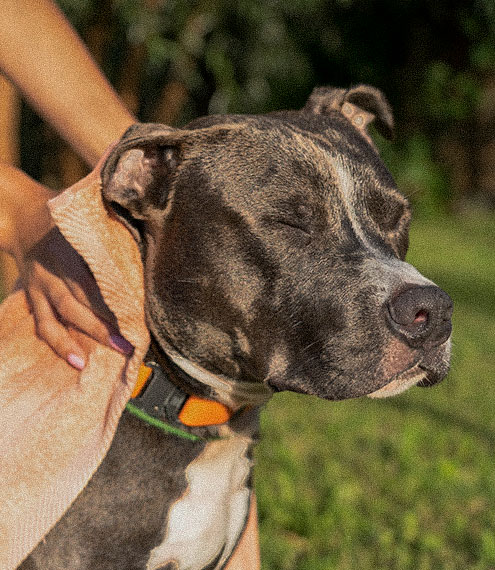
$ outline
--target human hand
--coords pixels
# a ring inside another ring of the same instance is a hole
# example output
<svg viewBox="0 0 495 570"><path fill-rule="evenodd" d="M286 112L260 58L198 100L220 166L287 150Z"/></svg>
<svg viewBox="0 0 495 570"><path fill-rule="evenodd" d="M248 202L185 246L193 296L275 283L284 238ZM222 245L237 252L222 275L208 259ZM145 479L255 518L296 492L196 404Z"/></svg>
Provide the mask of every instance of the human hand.
<svg viewBox="0 0 495 570"><path fill-rule="evenodd" d="M19 269L20 279L35 319L37 334L62 358L77 369L83 369L87 360L86 350L71 336L71 328L80 331L89 337L126 355L132 354L134 348L119 334L115 318L104 303L95 281L85 262L54 227L46 203L55 193L31 179L19 170L0 163L0 248L13 256Z"/></svg>
<svg viewBox="0 0 495 570"><path fill-rule="evenodd" d="M104 302L95 280L85 262L60 233L57 228L53 228L35 247L26 254L19 265L21 280L34 316L37 335L42 339L62 358L78 370L84 369L87 357L83 348L70 334L70 329L75 329L95 340L128 356L133 353L133 346L118 333L118 328L115 318Z"/></svg>

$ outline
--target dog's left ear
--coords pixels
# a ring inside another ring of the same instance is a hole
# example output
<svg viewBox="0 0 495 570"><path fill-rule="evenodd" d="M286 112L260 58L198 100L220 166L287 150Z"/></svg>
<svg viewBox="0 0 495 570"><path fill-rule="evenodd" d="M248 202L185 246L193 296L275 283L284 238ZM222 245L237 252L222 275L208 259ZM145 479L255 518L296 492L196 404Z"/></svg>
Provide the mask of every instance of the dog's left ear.
<svg viewBox="0 0 495 570"><path fill-rule="evenodd" d="M111 152L102 169L102 191L105 202L135 235L142 223L138 222L150 218L153 212L165 209L169 196L169 188L180 159L181 149L180 142L185 133L179 129L174 129L158 124L138 124L129 128Z"/></svg>
<svg viewBox="0 0 495 570"><path fill-rule="evenodd" d="M303 110L318 114L325 114L335 110L342 113L365 138L372 144L368 131L368 126L373 122L378 132L387 139L392 139L394 132L394 121L391 108L383 93L377 88L367 85L359 85L347 90L329 87L323 87L314 89Z"/></svg>

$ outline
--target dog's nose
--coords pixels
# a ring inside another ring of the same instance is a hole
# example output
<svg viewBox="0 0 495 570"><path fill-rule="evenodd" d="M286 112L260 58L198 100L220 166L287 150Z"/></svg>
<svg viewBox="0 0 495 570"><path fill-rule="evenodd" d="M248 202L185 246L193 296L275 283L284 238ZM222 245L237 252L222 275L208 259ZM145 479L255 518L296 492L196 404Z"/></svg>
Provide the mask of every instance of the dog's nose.
<svg viewBox="0 0 495 570"><path fill-rule="evenodd" d="M435 286L413 286L398 293L389 300L386 307L387 317L390 326L409 346L416 348L437 346L445 342L450 336L452 329L451 319L453 310L453 303L450 297L441 289Z"/></svg>

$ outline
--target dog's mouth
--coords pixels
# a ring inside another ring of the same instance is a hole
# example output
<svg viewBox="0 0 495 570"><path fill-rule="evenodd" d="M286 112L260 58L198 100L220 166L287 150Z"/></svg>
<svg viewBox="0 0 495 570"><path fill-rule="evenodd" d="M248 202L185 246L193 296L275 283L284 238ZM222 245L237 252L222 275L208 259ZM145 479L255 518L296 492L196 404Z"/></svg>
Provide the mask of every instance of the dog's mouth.
<svg viewBox="0 0 495 570"><path fill-rule="evenodd" d="M372 398L383 398L398 395L413 386L430 387L440 382L448 373L450 364L451 342L450 338L439 346L414 350L401 342L394 340L390 342L383 361L382 368L383 377L389 379L383 386L367 395Z"/></svg>
<svg viewBox="0 0 495 570"><path fill-rule="evenodd" d="M413 386L426 387L432 386L440 382L446 376L449 369L450 342L446 343L444 351L437 353L432 356L429 355L402 372L392 377L390 381L382 387L367 395L371 398L383 398L398 395Z"/></svg>
<svg viewBox="0 0 495 570"><path fill-rule="evenodd" d="M383 398L395 396L405 391L411 387L417 385L426 380L428 372L418 364L416 364L411 368L397 375L383 387L369 394L368 397L373 398Z"/></svg>

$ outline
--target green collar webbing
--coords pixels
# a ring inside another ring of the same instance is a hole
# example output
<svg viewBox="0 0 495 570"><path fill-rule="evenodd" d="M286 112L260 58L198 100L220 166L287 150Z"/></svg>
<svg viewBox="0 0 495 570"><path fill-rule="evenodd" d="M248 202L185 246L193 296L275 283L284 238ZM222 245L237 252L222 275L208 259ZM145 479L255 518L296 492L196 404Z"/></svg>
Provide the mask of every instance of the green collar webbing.
<svg viewBox="0 0 495 570"><path fill-rule="evenodd" d="M147 413L130 402L128 402L126 406L126 410L144 422L165 432L190 441L196 442L206 440L204 438L181 429L166 423L163 421Z"/></svg>

